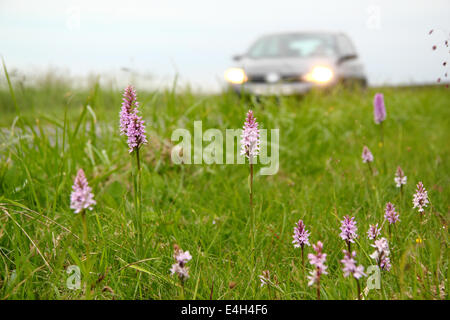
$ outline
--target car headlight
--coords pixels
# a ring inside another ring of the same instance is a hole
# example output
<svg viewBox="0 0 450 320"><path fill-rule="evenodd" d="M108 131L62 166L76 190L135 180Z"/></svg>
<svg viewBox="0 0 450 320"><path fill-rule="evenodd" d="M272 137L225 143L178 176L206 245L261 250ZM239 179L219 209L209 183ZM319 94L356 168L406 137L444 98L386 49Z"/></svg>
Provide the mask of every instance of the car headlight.
<svg viewBox="0 0 450 320"><path fill-rule="evenodd" d="M233 84L241 84L247 81L247 77L243 69L239 68L229 68L225 73L225 79L229 82Z"/></svg>
<svg viewBox="0 0 450 320"><path fill-rule="evenodd" d="M321 66L318 66L313 68L313 70L304 76L304 80L311 82L314 82L322 84L327 83L333 78L334 74L332 70L330 68Z"/></svg>

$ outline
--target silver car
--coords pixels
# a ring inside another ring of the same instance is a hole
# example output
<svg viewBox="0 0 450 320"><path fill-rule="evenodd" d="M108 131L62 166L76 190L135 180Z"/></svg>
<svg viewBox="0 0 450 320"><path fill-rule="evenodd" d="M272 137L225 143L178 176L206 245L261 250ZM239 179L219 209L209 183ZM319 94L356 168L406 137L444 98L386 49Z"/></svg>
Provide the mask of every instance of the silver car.
<svg viewBox="0 0 450 320"><path fill-rule="evenodd" d="M233 57L236 63L235 67L228 69L225 73L225 78L235 91L240 94L244 92L256 95L287 95L304 93L315 87L330 87L340 83L357 83L365 87L367 82L363 66L350 39L345 34L328 32L295 32L266 35L260 38L252 45L245 54Z"/></svg>

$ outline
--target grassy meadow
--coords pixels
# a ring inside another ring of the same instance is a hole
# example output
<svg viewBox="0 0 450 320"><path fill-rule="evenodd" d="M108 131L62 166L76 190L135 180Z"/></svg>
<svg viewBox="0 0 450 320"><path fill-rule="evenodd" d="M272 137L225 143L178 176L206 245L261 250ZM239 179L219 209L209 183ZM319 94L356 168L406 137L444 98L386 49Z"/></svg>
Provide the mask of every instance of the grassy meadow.
<svg viewBox="0 0 450 320"><path fill-rule="evenodd" d="M89 90L71 88L70 83L48 79L29 87L14 78L10 78L11 88L2 72L0 92L0 299L316 299L316 288L307 286L307 274L314 268L307 262L302 267L300 250L292 245L293 227L301 218L311 234L310 243L323 242L328 274L321 277L321 299L357 299L357 286L353 279L343 276L341 261L346 244L340 237L340 222L345 214L356 217L359 236L352 248L357 252L356 261L366 267L376 264L369 256L374 250L366 234L370 224L383 224L382 235L390 242L392 270L381 272L381 289L366 290L366 278L360 281L365 299L448 299L449 285L448 245L450 148L450 91L444 87L402 88L382 88L350 91L340 88L327 92L312 92L303 97L242 99L231 93L203 95L184 90L137 91L142 116L146 122L148 143L140 149L142 164L142 222L140 226L134 210L133 181L134 161L128 150L125 137L119 135L119 117L123 88L92 85ZM222 130L241 128L249 108L253 110L261 128L280 130L279 172L270 176L256 175L254 179L254 222L251 218L249 203L249 165L202 164L176 165L171 162L172 131L184 127L193 132L193 121L202 120L204 129L215 128ZM70 209L70 195L78 168L83 168L97 203L87 214L88 240L84 242L81 218ZM191 253L192 259L188 264L190 277L182 286L177 277L170 274L175 244ZM382 91L386 102L387 118L383 123L384 143L380 141L379 127L373 120L373 95ZM411 205L418 181L423 182L431 202L422 217ZM386 202L392 202L401 216L390 236L384 217ZM68 266L80 266L82 288L74 290L67 288ZM402 193L394 184L394 174L400 164L408 179ZM360 157L365 144L374 154L373 175ZM270 283L262 287L259 277L265 269L270 271ZM305 255L312 252L312 247L306 246ZM138 241L139 228L142 232L142 241Z"/></svg>

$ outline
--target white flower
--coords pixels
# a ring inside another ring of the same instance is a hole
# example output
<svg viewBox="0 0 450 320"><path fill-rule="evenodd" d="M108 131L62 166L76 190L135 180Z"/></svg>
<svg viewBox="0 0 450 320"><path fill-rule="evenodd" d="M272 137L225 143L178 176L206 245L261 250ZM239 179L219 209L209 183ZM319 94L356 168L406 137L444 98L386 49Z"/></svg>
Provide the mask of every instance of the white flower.
<svg viewBox="0 0 450 320"><path fill-rule="evenodd" d="M394 180L396 184L396 187L401 187L401 185L406 185L407 181L407 176L405 176L401 178L399 177L395 177Z"/></svg>
<svg viewBox="0 0 450 320"><path fill-rule="evenodd" d="M183 252L183 250L179 250L174 256L174 257L177 261L177 262L181 264L185 264L186 263L192 259L192 257L189 252L190 251Z"/></svg>
<svg viewBox="0 0 450 320"><path fill-rule="evenodd" d="M180 266L180 264L178 263L174 263L176 264L173 264L170 270L170 271L172 275L176 273L179 277L183 281L189 278L188 268L185 266Z"/></svg>
<svg viewBox="0 0 450 320"><path fill-rule="evenodd" d="M390 252L389 249L389 247L387 239L383 237L378 240L375 240L375 244L370 246L377 248L377 251L387 253L388 256Z"/></svg>
<svg viewBox="0 0 450 320"><path fill-rule="evenodd" d="M391 267L389 256L390 254L389 246L387 241L384 237L380 239L375 241L375 244L370 246L377 248L376 249L370 256L371 258L375 259L382 269L389 271Z"/></svg>
<svg viewBox="0 0 450 320"><path fill-rule="evenodd" d="M396 171L394 180L396 184L396 187L401 187L401 186L406 184L407 182L407 177L405 176L403 171L400 166L398 166Z"/></svg>
<svg viewBox="0 0 450 320"><path fill-rule="evenodd" d="M425 189L421 181L417 185L417 189L413 199L413 208L418 208L419 213L421 213L424 211L424 207L427 207L428 202L429 203L427 191Z"/></svg>
<svg viewBox="0 0 450 320"><path fill-rule="evenodd" d="M262 270L262 275L259 275L260 281L261 281L261 285L260 286L262 287L267 284L269 284L270 280L270 274L269 270L264 270L263 272Z"/></svg>
<svg viewBox="0 0 450 320"><path fill-rule="evenodd" d="M170 271L172 275L177 274L181 281L184 281L189 278L189 269L190 268L186 267L186 263L192 259L192 257L188 250L185 252L182 250L177 246L175 246L175 251L174 258L177 262L172 265Z"/></svg>

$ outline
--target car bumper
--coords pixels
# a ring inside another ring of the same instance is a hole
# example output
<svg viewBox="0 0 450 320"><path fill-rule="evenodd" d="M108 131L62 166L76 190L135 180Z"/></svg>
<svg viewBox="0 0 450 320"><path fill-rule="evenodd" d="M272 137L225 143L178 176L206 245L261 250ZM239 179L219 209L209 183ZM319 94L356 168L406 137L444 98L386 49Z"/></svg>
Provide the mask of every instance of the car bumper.
<svg viewBox="0 0 450 320"><path fill-rule="evenodd" d="M232 85L233 90L239 94L244 93L261 96L280 95L291 95L302 94L306 93L312 89L316 87L321 88L329 87L334 84L324 85L317 85L313 83L307 82L299 82L297 83L279 83L275 84L261 83L247 83L240 85Z"/></svg>

